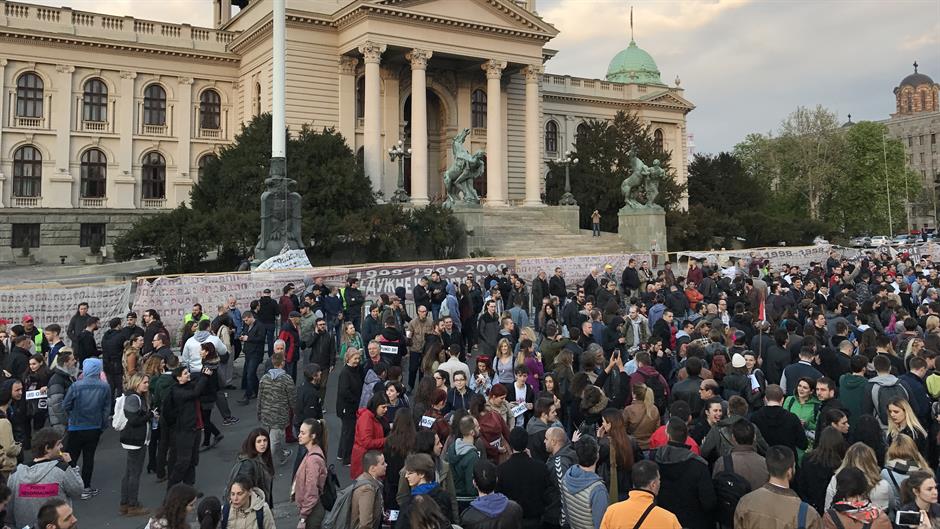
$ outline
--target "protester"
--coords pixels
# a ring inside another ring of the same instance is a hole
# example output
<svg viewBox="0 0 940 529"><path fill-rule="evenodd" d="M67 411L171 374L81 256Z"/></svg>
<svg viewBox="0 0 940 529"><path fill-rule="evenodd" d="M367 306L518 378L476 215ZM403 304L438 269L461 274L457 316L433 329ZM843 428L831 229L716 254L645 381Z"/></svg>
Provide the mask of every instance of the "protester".
<svg viewBox="0 0 940 529"><path fill-rule="evenodd" d="M222 507L222 523L228 529L276 529L274 515L265 500L264 493L258 488L252 486L249 480L242 478L237 478L231 485L227 503Z"/></svg>
<svg viewBox="0 0 940 529"><path fill-rule="evenodd" d="M120 434L121 445L127 452L127 464L121 487L120 514L132 517L146 515L150 512L141 506L138 496L140 485L140 478L152 433L153 413L150 408L149 378L138 372L124 380L124 401L123 412L126 423Z"/></svg>
<svg viewBox="0 0 940 529"><path fill-rule="evenodd" d="M35 521L44 503L54 499L66 501L75 500L82 496L84 487L78 468L70 466L71 458L67 452L63 452L62 436L52 428L44 428L34 434L33 444L34 458L29 463L21 464L5 483L13 493L8 512L12 512L12 521L16 528Z"/></svg>
<svg viewBox="0 0 940 529"><path fill-rule="evenodd" d="M285 465L292 451L286 447L285 438L285 429L290 423L290 416L295 406L295 386L291 375L284 370L285 364L285 356L281 352L276 352L271 356L272 368L262 378L259 385L257 416L260 424L270 432L271 448L272 453L277 455L279 465Z"/></svg>
<svg viewBox="0 0 940 529"><path fill-rule="evenodd" d="M149 520L147 527L151 529L191 529L186 518L195 510L198 493L191 485L180 483L169 488L163 503Z"/></svg>
<svg viewBox="0 0 940 529"><path fill-rule="evenodd" d="M510 432L509 443L513 453L508 460L497 467L497 491L519 504L523 510L522 529L536 529L542 527L543 523L549 525L557 525L557 520L546 519L546 508L557 500L558 490L548 469L543 462L533 459L526 451L529 441L529 434L518 426Z"/></svg>
<svg viewBox="0 0 940 529"><path fill-rule="evenodd" d="M189 369L181 365L173 369L172 375L176 383L171 388L161 407L161 416L167 419L169 445L168 476L167 484L168 490L180 482L190 485L195 484L195 470L199 460L199 445L202 439L203 424L199 399L208 381L208 377L200 377L197 382L191 382ZM208 374L208 369L204 367L203 374Z"/></svg>
<svg viewBox="0 0 940 529"><path fill-rule="evenodd" d="M349 527L353 529L375 529L381 524L383 511L382 482L386 474L386 466L383 455L374 449L364 452L355 466L362 469L361 473L355 476L351 502L352 507L349 517Z"/></svg>
<svg viewBox="0 0 940 529"><path fill-rule="evenodd" d="M271 445L268 431L262 428L256 428L250 432L242 444L236 463L231 470L227 481L225 490L229 490L236 478L246 478L251 484L252 488L258 488L265 493L265 500L273 507L273 485L275 474L275 470L271 452Z"/></svg>
<svg viewBox="0 0 940 529"><path fill-rule="evenodd" d="M40 508L35 522L37 528L46 529L76 529L78 526L78 521L70 504L65 499L57 498L47 502Z"/></svg>
<svg viewBox="0 0 940 529"><path fill-rule="evenodd" d="M102 368L102 360L95 358L88 358L83 361L82 378L70 386L61 405L68 415L67 439L72 465L76 466L81 455L81 471L84 488L81 499L88 499L98 494L99 490L91 487L96 452L101 434L107 426L107 421L111 411L111 391L109 386L99 378Z"/></svg>
<svg viewBox="0 0 940 529"><path fill-rule="evenodd" d="M482 529L496 527L516 528L521 527L523 516L522 506L496 491L497 479L497 467L491 462L485 459L480 459L473 466L473 484L478 493L478 497L472 501L467 509L463 511L460 517L460 525L465 529Z"/></svg>
<svg viewBox="0 0 940 529"><path fill-rule="evenodd" d="M833 506L826 512L827 516L823 516L823 528L828 529L891 529L892 525L887 515L871 503L868 497L868 485L863 471L853 468L845 468L836 475L836 491Z"/></svg>
<svg viewBox="0 0 940 529"><path fill-rule="evenodd" d="M660 478L657 465L651 461L639 461L631 469L631 480L634 487L626 500L610 505L604 514L600 527L602 529L680 529L681 525L675 515L669 511L655 504L661 487Z"/></svg>
<svg viewBox="0 0 940 529"><path fill-rule="evenodd" d="M790 482L795 475L795 453L788 447L774 445L767 451L766 462L770 478L767 484L741 498L737 505L734 516L734 529L778 529L797 528L816 529L820 527L820 515L811 507L800 499L798 495L790 489Z"/></svg>

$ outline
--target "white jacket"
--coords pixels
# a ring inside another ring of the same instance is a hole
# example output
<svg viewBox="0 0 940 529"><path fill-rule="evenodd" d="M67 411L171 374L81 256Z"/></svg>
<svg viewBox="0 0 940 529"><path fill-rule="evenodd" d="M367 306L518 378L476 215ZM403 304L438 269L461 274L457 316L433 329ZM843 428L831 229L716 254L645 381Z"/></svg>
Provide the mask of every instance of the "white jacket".
<svg viewBox="0 0 940 529"><path fill-rule="evenodd" d="M208 341L214 345L218 354L222 355L226 353L227 349L223 342L217 337L208 331L197 331L193 336L186 341L182 350L180 361L181 365L187 366L191 372L199 371L202 369L201 350L201 343Z"/></svg>

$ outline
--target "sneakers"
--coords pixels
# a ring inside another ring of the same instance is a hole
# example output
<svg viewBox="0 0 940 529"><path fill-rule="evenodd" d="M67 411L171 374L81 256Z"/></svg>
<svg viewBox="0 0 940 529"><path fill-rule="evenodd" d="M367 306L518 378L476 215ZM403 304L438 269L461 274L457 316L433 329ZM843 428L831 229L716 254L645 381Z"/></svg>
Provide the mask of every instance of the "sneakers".
<svg viewBox="0 0 940 529"><path fill-rule="evenodd" d="M222 422L223 425L227 426L236 424L239 422L239 418L233 416L231 417L225 418Z"/></svg>
<svg viewBox="0 0 940 529"><path fill-rule="evenodd" d="M85 487L82 491L81 496L81 500L86 500L98 495L100 491L98 489Z"/></svg>

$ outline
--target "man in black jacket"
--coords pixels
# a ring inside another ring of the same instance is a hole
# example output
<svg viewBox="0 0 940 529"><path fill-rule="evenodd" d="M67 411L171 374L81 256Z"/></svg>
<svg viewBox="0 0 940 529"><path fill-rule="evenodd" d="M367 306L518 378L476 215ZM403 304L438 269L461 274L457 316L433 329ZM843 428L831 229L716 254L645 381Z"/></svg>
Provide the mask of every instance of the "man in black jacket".
<svg viewBox="0 0 940 529"><path fill-rule="evenodd" d="M122 361L123 357L123 348L125 340L129 337L129 330L126 333L122 327L122 320L119 318L112 318L109 322L109 328L105 332L101 342L102 358L106 375L112 391L112 399L122 392L123 365Z"/></svg>
<svg viewBox="0 0 940 529"><path fill-rule="evenodd" d="M684 528L697 529L708 529L714 526L711 514L717 504L717 499L708 465L705 460L692 452L685 442L689 434L688 426L684 420L673 418L667 423L666 432L669 440L667 444L656 449L653 458L659 468L661 479L661 489L657 498L659 506L675 513Z"/></svg>
<svg viewBox="0 0 940 529"><path fill-rule="evenodd" d="M807 446L807 440L805 432L800 420L797 416L783 408L784 393L781 387L775 384L769 384L765 391L765 405L752 414L751 420L758 428L769 446L781 445L790 448L795 454L798 449L805 450Z"/></svg>
<svg viewBox="0 0 940 529"><path fill-rule="evenodd" d="M362 315L362 308L365 301L364 296L358 288L359 279L354 277L348 279L348 285L343 291L343 295L345 311L345 319L352 322L357 331L360 331Z"/></svg>
<svg viewBox="0 0 940 529"><path fill-rule="evenodd" d="M308 364L314 364L319 366L320 374L320 381L319 386L321 393L319 397L325 401L326 395L326 389L329 375L335 364L335 356L336 347L334 337L328 332L326 320L322 318L317 318L315 325L315 330L312 343L308 344L309 351L309 355L306 360Z"/></svg>
<svg viewBox="0 0 940 529"><path fill-rule="evenodd" d="M523 512L522 529L535 529L543 527L543 522L546 512L546 507L554 501L554 495L558 495L558 490L546 466L528 455L526 451L529 436L520 426L512 429L508 440L512 451L512 456L497 467L497 491L519 504ZM545 525L557 525L558 520L545 520Z"/></svg>
<svg viewBox="0 0 940 529"><path fill-rule="evenodd" d="M487 459L481 459L475 463L473 471L473 483L478 491L479 497L471 502L470 506L461 514L460 525L466 529L503 528L517 528L522 527L523 512L520 505L503 494L496 491L497 479L497 467Z"/></svg>
<svg viewBox="0 0 940 529"><path fill-rule="evenodd" d="M10 351L5 358L3 365L3 369L8 373L7 377L22 380L25 376L28 367L28 363L30 356L28 348L31 341L30 337L26 335L17 335L13 339Z"/></svg>
<svg viewBox="0 0 940 529"><path fill-rule="evenodd" d="M278 302L272 299L270 289L265 289L258 301L257 313L255 315L259 325L262 327L269 357L273 352L273 345L275 340L276 328L276 318L279 313L279 309Z"/></svg>
<svg viewBox="0 0 940 529"><path fill-rule="evenodd" d="M423 276L418 280L418 284L414 287L412 291L415 308L417 311L417 307L422 306L426 307L430 312L432 307L430 294L428 291L428 279Z"/></svg>
<svg viewBox="0 0 940 529"><path fill-rule="evenodd" d="M190 372L187 366L178 366L172 373L177 384L173 386L161 406L161 411L170 429L170 441L172 445L168 462L169 472L167 483L168 490L177 483L183 482L190 485L195 484L195 470L199 460L199 445L202 440L203 423L201 414L196 411L200 407L199 398L208 382L211 371L207 368L203 368L203 375L195 382L190 382Z"/></svg>
<svg viewBox="0 0 940 529"><path fill-rule="evenodd" d="M83 331L79 333L77 341L74 347L76 357L81 365L85 359L92 357L97 357L100 355L94 335L98 328L99 319L93 316L88 319L88 323Z"/></svg>
<svg viewBox="0 0 940 529"><path fill-rule="evenodd" d="M562 269L560 267L556 267L553 275L549 281L549 294L553 296L557 296L560 304L564 303L567 296L567 290Z"/></svg>
<svg viewBox="0 0 940 529"><path fill-rule="evenodd" d="M242 386L245 391L244 398L238 402L243 405L247 405L251 399L257 397L259 382L257 370L263 359L265 340L265 329L250 310L242 314L244 324L242 336L238 338L242 343L245 360L242 381Z"/></svg>
<svg viewBox="0 0 940 529"><path fill-rule="evenodd" d="M635 295L639 289L640 285L640 281L638 272L636 268L636 263L635 259L631 258L621 275L621 285L625 299L629 300L631 296Z"/></svg>
<svg viewBox="0 0 940 529"><path fill-rule="evenodd" d="M439 319L440 308L444 301L447 295L446 288L447 284L446 281L442 280L439 272L435 270L431 275L431 279L428 284L428 288L431 304L431 311L434 320Z"/></svg>
<svg viewBox="0 0 940 529"><path fill-rule="evenodd" d="M143 319L145 324L144 339L144 343L141 354L146 355L156 350L153 344L154 338L159 334L168 334L162 322L158 313L152 309L147 309L143 314Z"/></svg>

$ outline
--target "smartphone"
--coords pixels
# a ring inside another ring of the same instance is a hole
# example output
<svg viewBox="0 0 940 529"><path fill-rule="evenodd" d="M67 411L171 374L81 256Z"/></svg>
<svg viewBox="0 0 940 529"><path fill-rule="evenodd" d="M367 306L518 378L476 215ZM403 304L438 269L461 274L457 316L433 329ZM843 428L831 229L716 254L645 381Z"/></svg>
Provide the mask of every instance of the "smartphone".
<svg viewBox="0 0 940 529"><path fill-rule="evenodd" d="M920 524L921 514L919 511L897 511L895 521L896 525L903 526L916 527Z"/></svg>

